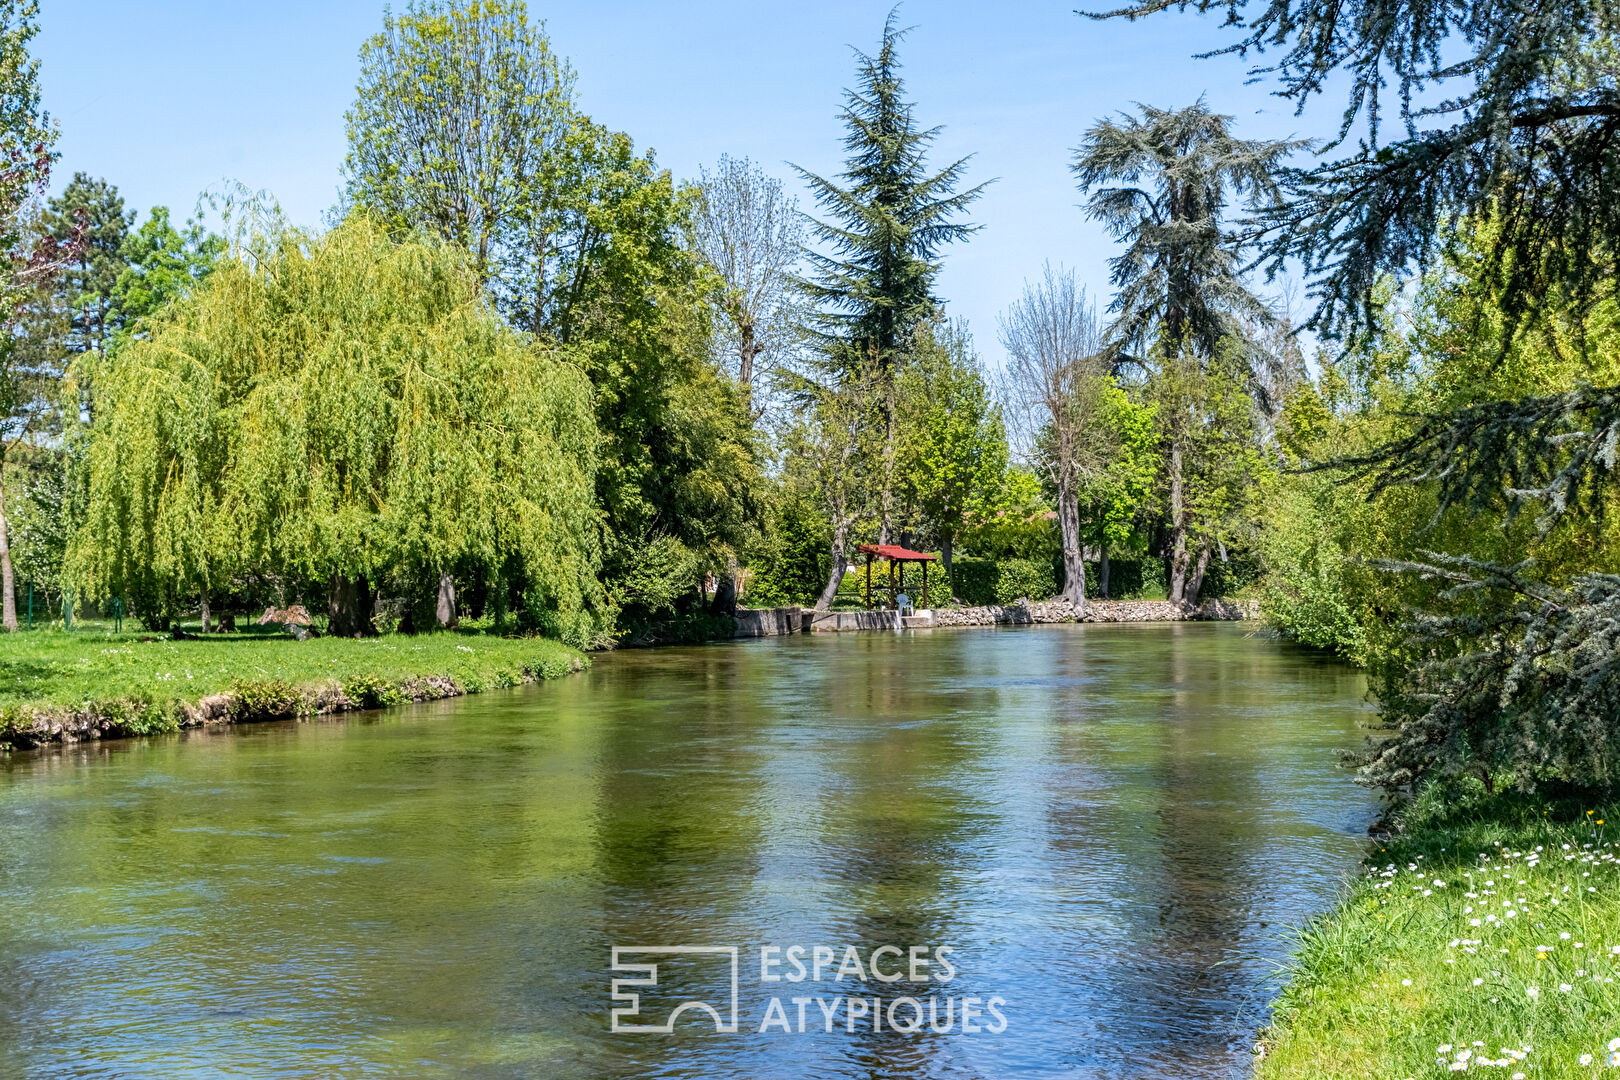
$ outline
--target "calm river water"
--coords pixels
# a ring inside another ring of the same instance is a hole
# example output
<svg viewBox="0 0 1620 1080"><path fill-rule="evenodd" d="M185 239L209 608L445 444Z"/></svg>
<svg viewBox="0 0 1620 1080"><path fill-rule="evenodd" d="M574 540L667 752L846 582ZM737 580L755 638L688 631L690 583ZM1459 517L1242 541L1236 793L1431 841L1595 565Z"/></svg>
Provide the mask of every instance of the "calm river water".
<svg viewBox="0 0 1620 1080"><path fill-rule="evenodd" d="M1292 927L1327 905L1358 858L1375 805L1335 764L1333 750L1355 742L1364 686L1355 672L1232 625L1166 624L831 635L605 655L588 674L536 687L349 719L20 754L0 762L0 1077L474 1078L756 1080L783 1078L1239 1077ZM687 1000L670 1034L610 1030L635 993L618 1025L659 1027ZM643 978L657 964L658 986L612 983Z"/></svg>

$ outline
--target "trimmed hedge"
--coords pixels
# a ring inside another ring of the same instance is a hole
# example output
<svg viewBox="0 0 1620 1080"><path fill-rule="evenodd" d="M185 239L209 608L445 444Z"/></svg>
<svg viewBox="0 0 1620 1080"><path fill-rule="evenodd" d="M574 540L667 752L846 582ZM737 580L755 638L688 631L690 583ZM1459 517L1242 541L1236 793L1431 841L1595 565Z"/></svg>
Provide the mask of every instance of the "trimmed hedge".
<svg viewBox="0 0 1620 1080"><path fill-rule="evenodd" d="M1053 568L1046 560L1018 559L992 560L957 556L953 561L953 588L955 596L968 606L982 606L994 604L1010 604L1020 599L1045 600L1057 593L1057 581Z"/></svg>

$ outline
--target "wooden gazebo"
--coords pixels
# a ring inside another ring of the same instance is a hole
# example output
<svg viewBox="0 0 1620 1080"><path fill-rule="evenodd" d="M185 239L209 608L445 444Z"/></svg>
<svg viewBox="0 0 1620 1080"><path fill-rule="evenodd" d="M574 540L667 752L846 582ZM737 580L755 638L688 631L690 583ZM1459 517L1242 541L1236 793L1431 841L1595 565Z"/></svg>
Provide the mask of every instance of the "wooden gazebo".
<svg viewBox="0 0 1620 1080"><path fill-rule="evenodd" d="M884 545L862 544L857 547L857 552L866 556L865 583L865 602L868 609L872 608L872 564L875 559L883 559L889 562L890 608L898 606L898 595L904 588L904 566L908 563L922 563L922 589L923 605L927 606L927 565L936 559L934 555L915 551L896 545ZM895 577L897 565L899 569L898 582Z"/></svg>

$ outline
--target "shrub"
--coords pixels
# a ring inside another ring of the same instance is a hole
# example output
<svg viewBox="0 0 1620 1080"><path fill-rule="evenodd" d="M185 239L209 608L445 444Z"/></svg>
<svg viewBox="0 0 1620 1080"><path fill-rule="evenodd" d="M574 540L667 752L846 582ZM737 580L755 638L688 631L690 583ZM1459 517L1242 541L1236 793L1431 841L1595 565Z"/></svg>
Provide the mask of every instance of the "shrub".
<svg viewBox="0 0 1620 1080"><path fill-rule="evenodd" d="M232 720L236 722L248 722L294 718L302 710L303 699L298 690L289 683L278 679L262 680L237 680L232 683L233 699L230 710Z"/></svg>
<svg viewBox="0 0 1620 1080"><path fill-rule="evenodd" d="M953 587L955 595L968 605L1010 604L1020 599L1043 600L1057 593L1056 575L1047 560L1029 559L994 560L960 557L953 560Z"/></svg>
<svg viewBox="0 0 1620 1080"><path fill-rule="evenodd" d="M351 677L342 683L345 696L352 702L364 708L382 708L402 703L407 699L399 686L377 675L369 674Z"/></svg>

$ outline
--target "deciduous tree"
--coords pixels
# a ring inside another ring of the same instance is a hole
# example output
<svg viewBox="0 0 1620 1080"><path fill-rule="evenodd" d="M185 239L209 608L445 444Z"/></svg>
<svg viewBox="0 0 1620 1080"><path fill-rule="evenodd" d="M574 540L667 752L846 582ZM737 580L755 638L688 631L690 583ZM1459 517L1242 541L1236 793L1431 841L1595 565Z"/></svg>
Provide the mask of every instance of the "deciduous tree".
<svg viewBox="0 0 1620 1080"><path fill-rule="evenodd" d="M245 572L316 583L329 593L333 633L365 633L370 625L370 585L393 571L435 583L448 567L476 567L487 578L509 583L542 629L579 645L602 630L604 605L595 576L599 553L593 481L597 448L588 384L577 368L501 325L460 249L437 241L399 242L370 220L358 215L322 237L295 232L255 241L255 263L228 258L194 292L172 305L150 338L133 341L111 359L101 382L102 407L88 449L89 514L69 553L73 576L94 596L131 596L144 617L164 623L182 598L218 591Z"/></svg>
<svg viewBox="0 0 1620 1080"><path fill-rule="evenodd" d="M1108 466L1111 437L1098 421L1107 390L1112 384L1104 337L1094 308L1072 272L1047 266L1040 282L1026 283L1021 297L1001 319L1000 336L1007 353L1007 395L1025 457L1042 468L1055 492L1065 578L1063 594L1079 613L1086 610L1086 580L1079 512L1079 491L1085 478L1098 475Z"/></svg>
<svg viewBox="0 0 1620 1080"><path fill-rule="evenodd" d="M722 156L712 173L701 169L693 213L694 246L719 276L716 353L735 360L733 370L752 418L758 419L764 404L759 385L763 376L794 347L802 320L793 276L802 254L805 227L795 199L784 194L780 180L767 176L748 160Z"/></svg>

